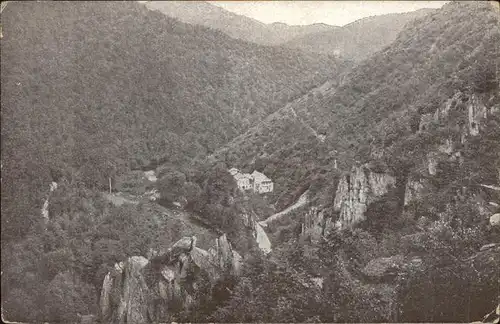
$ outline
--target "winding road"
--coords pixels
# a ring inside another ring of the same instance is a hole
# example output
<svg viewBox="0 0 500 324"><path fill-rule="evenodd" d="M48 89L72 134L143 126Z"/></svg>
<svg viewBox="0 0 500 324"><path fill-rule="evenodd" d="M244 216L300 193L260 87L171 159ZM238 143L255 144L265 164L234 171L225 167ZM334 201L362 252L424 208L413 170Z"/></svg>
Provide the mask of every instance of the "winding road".
<svg viewBox="0 0 500 324"><path fill-rule="evenodd" d="M288 207L282 211L272 215L265 220L258 223L263 227L267 227L269 223L278 219L292 211L304 205L308 202L308 198L307 196L309 191L307 189L299 198L294 204Z"/></svg>

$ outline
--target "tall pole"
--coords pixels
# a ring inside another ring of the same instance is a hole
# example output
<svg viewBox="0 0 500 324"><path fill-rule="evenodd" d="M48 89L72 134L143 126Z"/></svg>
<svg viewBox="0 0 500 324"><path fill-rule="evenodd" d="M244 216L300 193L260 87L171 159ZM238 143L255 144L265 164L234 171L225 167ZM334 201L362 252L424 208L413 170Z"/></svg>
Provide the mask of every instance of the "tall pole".
<svg viewBox="0 0 500 324"><path fill-rule="evenodd" d="M111 178L112 177L108 177L109 181L109 193L111 194L112 193Z"/></svg>

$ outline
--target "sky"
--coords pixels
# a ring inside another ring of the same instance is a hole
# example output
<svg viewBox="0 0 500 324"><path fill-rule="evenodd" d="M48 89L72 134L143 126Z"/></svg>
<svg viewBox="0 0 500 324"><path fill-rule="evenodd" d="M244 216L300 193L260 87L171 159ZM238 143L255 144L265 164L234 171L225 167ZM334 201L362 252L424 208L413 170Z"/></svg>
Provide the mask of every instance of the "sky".
<svg viewBox="0 0 500 324"><path fill-rule="evenodd" d="M448 1L208 1L211 3L232 12L250 17L265 23L282 22L291 25L304 25L316 23L323 23L331 25L342 26L349 23L364 17L393 13L397 13L413 11L423 8L439 8Z"/></svg>

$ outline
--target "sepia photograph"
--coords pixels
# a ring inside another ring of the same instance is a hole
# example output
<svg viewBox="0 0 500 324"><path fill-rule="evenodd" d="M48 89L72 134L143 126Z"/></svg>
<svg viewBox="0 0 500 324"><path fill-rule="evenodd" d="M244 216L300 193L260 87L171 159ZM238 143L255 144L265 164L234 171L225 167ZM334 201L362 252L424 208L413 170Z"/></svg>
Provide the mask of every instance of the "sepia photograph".
<svg viewBox="0 0 500 324"><path fill-rule="evenodd" d="M1 314L3 323L90 324L279 323L500 323L500 4L493 1L46 1L2 1L0 27L1 77Z"/></svg>

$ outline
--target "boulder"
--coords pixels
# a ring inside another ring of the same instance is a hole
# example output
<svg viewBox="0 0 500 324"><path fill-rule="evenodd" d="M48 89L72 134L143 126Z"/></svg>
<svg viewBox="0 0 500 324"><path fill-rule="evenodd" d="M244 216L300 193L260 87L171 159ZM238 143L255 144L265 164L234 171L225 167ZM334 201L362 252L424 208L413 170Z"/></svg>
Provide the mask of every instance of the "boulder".
<svg viewBox="0 0 500 324"><path fill-rule="evenodd" d="M187 251L191 250L193 244L195 240L195 237L183 237L174 244L171 249L173 250L171 251Z"/></svg>
<svg viewBox="0 0 500 324"><path fill-rule="evenodd" d="M157 178L154 170L148 170L150 171L146 171L145 170L144 175L148 181L152 182L156 182L157 180Z"/></svg>
<svg viewBox="0 0 500 324"><path fill-rule="evenodd" d="M494 227L500 226L500 213L498 213L493 215L489 218L489 222L491 226L496 226Z"/></svg>

